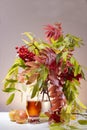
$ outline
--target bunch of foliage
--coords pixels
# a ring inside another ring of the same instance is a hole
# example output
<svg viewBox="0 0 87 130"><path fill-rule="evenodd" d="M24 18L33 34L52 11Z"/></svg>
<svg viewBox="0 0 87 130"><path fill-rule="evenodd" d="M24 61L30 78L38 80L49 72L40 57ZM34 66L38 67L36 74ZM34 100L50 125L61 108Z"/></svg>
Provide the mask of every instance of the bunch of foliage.
<svg viewBox="0 0 87 130"><path fill-rule="evenodd" d="M15 96L15 92L22 92L23 87L20 89L17 84L19 83L23 84L23 83L27 84L24 87L26 88L35 81L37 81L33 84L32 89L32 94L31 98L32 98L37 95L38 95L39 92L43 94L43 98L42 101L44 98L44 94L48 94L47 95L51 104L51 107L48 113L45 113L49 116L49 120L55 122L55 123L69 121L71 117L71 114L81 110L81 108L86 109L86 108L80 101L78 97L79 94L78 89L79 88L81 79L85 79L84 73L82 69L82 67L74 56L73 52L77 46L79 48L83 43L81 39L77 37L70 34L68 34L64 36L62 30L61 24L57 23L53 25L49 25L45 26L46 33L45 31L45 33L47 42L45 42L41 40L39 40L30 33L26 32L23 34L29 38L29 41L23 39L24 45L20 47L16 47L17 52L17 56L14 63L10 69L9 70L4 80L4 87L3 91L10 94L10 96L7 100L7 105L11 103L13 100Z"/></svg>

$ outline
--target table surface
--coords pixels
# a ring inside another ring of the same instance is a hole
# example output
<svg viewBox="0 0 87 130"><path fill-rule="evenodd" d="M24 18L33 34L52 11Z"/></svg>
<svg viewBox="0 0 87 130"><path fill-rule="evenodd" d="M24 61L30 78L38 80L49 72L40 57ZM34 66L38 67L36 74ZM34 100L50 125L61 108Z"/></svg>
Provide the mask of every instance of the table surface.
<svg viewBox="0 0 87 130"><path fill-rule="evenodd" d="M38 124L28 124L30 123L23 124L19 124L15 122L10 121L10 119L8 113L9 112L0 112L0 130L32 130L30 129L35 130L49 130L49 127L48 122L46 122Z"/></svg>
<svg viewBox="0 0 87 130"><path fill-rule="evenodd" d="M15 122L10 121L9 115L8 112L0 112L0 130L32 130L30 129L35 130L49 130L49 127L48 122L44 122L39 124L28 124L30 123L23 124L19 124ZM79 128L78 130L87 130L87 125L81 126L83 125L79 125L78 124ZM79 118L82 119L82 117Z"/></svg>

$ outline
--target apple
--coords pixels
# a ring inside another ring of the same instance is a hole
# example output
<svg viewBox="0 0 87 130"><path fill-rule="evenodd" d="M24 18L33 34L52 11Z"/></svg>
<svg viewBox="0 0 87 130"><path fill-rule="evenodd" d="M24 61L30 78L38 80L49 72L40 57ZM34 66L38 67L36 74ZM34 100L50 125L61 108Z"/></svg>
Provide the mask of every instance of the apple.
<svg viewBox="0 0 87 130"><path fill-rule="evenodd" d="M17 121L15 120L16 112L18 110L11 110L9 113L10 120L13 121Z"/></svg>
<svg viewBox="0 0 87 130"><path fill-rule="evenodd" d="M26 122L28 118L28 117L25 110L17 110L16 112L16 116L15 117L16 123L20 123L21 124L26 123Z"/></svg>

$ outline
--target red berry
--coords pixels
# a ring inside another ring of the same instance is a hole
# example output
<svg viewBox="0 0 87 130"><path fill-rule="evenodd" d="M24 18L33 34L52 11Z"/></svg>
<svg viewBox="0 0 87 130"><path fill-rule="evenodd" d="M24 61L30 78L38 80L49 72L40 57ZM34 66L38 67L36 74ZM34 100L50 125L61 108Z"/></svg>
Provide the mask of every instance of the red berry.
<svg viewBox="0 0 87 130"><path fill-rule="evenodd" d="M15 49L18 49L18 46L16 46Z"/></svg>
<svg viewBox="0 0 87 130"><path fill-rule="evenodd" d="M30 61L34 61L34 58L35 54L34 54L28 50L29 49L24 46L19 47L21 48L16 47L17 51L18 49L17 53L18 53L20 58L24 60L25 62Z"/></svg>

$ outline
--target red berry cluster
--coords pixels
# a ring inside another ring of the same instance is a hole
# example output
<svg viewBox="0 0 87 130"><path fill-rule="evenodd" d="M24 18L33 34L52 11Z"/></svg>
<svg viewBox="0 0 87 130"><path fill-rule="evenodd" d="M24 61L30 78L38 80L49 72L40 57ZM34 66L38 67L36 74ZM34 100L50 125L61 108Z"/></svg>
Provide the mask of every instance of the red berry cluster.
<svg viewBox="0 0 87 130"><path fill-rule="evenodd" d="M30 61L34 61L34 58L35 54L29 51L28 48L24 47L26 46L22 46L20 47L16 47L17 51L18 54L20 58L26 62Z"/></svg>

